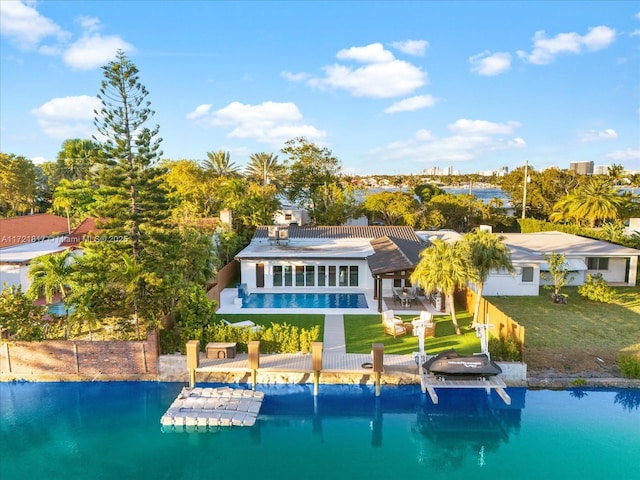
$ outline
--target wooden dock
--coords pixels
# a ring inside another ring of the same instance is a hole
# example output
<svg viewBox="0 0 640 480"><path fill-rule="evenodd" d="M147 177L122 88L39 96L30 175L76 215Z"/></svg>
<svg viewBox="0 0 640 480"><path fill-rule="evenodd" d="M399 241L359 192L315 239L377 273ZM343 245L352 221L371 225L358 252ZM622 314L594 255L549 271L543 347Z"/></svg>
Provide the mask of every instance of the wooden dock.
<svg viewBox="0 0 640 480"><path fill-rule="evenodd" d="M485 379L481 377L470 379L456 379L452 377L437 377L431 374L423 374L421 377L421 384L423 393L428 393L434 405L438 403L438 396L435 389L446 388L457 388L461 389L472 388L483 388L489 393L493 388L507 405L511 405L511 399L504 389L507 387L504 381L498 376L492 376Z"/></svg>

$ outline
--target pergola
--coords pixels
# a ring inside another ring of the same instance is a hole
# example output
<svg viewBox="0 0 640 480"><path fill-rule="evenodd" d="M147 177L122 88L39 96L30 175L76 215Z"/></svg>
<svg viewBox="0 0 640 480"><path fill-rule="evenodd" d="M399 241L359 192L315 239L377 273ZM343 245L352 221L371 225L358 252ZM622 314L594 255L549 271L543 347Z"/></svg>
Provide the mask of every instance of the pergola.
<svg viewBox="0 0 640 480"><path fill-rule="evenodd" d="M370 241L375 253L367 258L367 261L374 280L374 297L378 302L378 311L382 312L382 280L387 279L393 280L400 279L405 280L409 279L420 259L420 252L427 246L417 237L410 239L383 236Z"/></svg>

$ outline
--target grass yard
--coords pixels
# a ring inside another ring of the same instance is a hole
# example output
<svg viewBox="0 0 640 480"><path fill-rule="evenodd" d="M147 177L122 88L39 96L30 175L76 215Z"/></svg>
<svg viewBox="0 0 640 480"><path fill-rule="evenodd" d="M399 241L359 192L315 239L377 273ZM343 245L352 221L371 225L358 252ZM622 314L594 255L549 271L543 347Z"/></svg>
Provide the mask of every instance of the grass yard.
<svg viewBox="0 0 640 480"><path fill-rule="evenodd" d="M373 343L384 343L384 354L411 354L418 351L418 338L410 334L394 337L384 334L380 315L344 315L345 335L347 353L369 353ZM459 336L455 335L450 315L434 317L436 324L436 337L425 339L425 351L430 355L447 349L454 348L461 354L479 353L480 349L479 338L475 335L475 330L468 328L472 320L471 315L466 311L457 312L457 318L463 334ZM405 321L411 321L416 315L404 315L395 313Z"/></svg>
<svg viewBox="0 0 640 480"><path fill-rule="evenodd" d="M606 374L617 374L615 362L618 352L623 349L631 349L640 346L640 287L616 287L616 300L610 304L589 301L577 294L577 287L565 287L562 292L568 294L568 304L564 305L551 303L549 290L541 289L539 297L487 297L487 300L526 328L525 341L525 360L530 370L542 372L552 370L568 373L577 373L586 372Z"/></svg>

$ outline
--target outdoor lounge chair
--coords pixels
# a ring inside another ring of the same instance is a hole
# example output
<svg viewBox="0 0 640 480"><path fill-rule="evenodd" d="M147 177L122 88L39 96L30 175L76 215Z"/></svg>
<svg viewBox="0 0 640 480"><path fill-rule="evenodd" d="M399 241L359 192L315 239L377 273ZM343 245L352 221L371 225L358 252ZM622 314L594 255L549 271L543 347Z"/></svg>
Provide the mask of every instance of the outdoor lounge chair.
<svg viewBox="0 0 640 480"><path fill-rule="evenodd" d="M426 311L421 311L420 316L412 318L412 323L418 321L425 322L425 326L424 337L435 337L435 324L433 321L433 316L430 312ZM415 323L413 330L415 336L416 334Z"/></svg>
<svg viewBox="0 0 640 480"><path fill-rule="evenodd" d="M403 324L403 320L399 317L394 315L393 310L388 310L382 313L382 322L385 335L386 334L392 335L394 338L400 335L405 335L407 332L407 330Z"/></svg>
<svg viewBox="0 0 640 480"><path fill-rule="evenodd" d="M259 331L262 327L249 320L248 320L237 322L232 323L222 318L222 322L225 324L235 328L251 328L251 331L254 332Z"/></svg>

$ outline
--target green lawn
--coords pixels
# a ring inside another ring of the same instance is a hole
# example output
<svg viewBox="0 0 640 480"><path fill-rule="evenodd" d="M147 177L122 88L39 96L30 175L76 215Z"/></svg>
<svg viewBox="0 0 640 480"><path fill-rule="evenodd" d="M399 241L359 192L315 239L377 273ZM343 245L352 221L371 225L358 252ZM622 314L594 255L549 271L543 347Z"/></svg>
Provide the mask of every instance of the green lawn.
<svg viewBox="0 0 640 480"><path fill-rule="evenodd" d="M410 334L405 335L394 338L383 333L380 315L344 315L346 348L348 353L370 353L372 343L384 343L384 352L388 354L410 354L418 351L418 338ZM459 336L455 335L450 315L434 317L436 324L436 337L425 339L425 351L429 354L437 353L454 347L461 354L479 353L480 349L479 338L475 335L475 330L468 328L473 318L465 311L457 312L457 318L463 334ZM416 315L399 315L404 321L411 321Z"/></svg>
<svg viewBox="0 0 640 480"><path fill-rule="evenodd" d="M616 287L617 297L614 303L607 304L586 300L577 293L577 287L565 287L561 292L568 294L568 305L552 304L549 290L541 289L539 297L486 297L488 301L526 328L525 339L525 350L546 349L570 349L586 347L612 348L617 350L638 343L640 339L640 287Z"/></svg>
<svg viewBox="0 0 640 480"><path fill-rule="evenodd" d="M411 354L418 350L418 338L409 334L395 338L383 333L380 315L372 315L344 315L346 348L348 353L369 353L373 343L381 343L385 345L384 352L390 354ZM465 311L461 311L456 314L463 333L460 337L455 335L450 315L435 317L436 323L436 338L425 338L425 351L430 354L453 348L464 354L470 354L479 352L480 347L478 338L473 330L468 327L472 320L471 316ZM268 326L272 323L285 323L307 329L320 324L320 334L319 341L323 340L324 314L217 314L217 320L225 319L231 322L250 320L257 324ZM416 315L398 315L405 320L410 322Z"/></svg>

